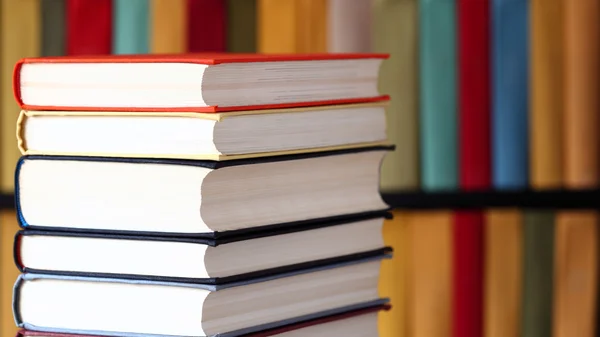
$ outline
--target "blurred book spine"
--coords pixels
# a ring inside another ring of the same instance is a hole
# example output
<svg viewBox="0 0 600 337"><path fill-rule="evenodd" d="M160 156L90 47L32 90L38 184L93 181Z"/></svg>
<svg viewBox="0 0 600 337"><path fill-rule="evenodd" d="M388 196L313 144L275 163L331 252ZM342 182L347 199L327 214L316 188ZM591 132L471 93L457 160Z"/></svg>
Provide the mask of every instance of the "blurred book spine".
<svg viewBox="0 0 600 337"><path fill-rule="evenodd" d="M113 54L146 54L149 50L149 4L148 0L114 0L113 5L113 27L112 50Z"/></svg>
<svg viewBox="0 0 600 337"><path fill-rule="evenodd" d="M227 52L248 53L252 53L256 52L256 29L257 23L256 0L227 0Z"/></svg>
<svg viewBox="0 0 600 337"><path fill-rule="evenodd" d="M151 53L184 53L187 49L187 0L151 0L150 7L151 25L150 50Z"/></svg>
<svg viewBox="0 0 600 337"><path fill-rule="evenodd" d="M384 160L381 171L381 189L385 191L418 190L420 186L419 157L419 87L418 80L419 76L418 57L418 0L375 0L373 4L373 47L375 52L390 53L390 58L381 65L379 87L380 93L390 94L391 100L386 110L387 130L389 140L396 145L395 151L389 153Z"/></svg>
<svg viewBox="0 0 600 337"><path fill-rule="evenodd" d="M66 12L67 36L66 47L68 55L95 55L110 54L112 49L112 0L96 0L92 1L84 0L67 0L67 14Z"/></svg>
<svg viewBox="0 0 600 337"><path fill-rule="evenodd" d="M227 24L227 12L225 0L188 0L187 9L187 52L226 52Z"/></svg>

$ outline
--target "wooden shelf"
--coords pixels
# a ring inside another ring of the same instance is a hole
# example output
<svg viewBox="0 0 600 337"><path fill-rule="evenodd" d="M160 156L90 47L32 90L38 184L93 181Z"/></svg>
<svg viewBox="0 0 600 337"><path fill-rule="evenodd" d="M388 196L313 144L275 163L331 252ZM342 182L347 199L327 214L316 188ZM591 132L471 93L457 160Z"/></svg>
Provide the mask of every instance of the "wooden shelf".
<svg viewBox="0 0 600 337"><path fill-rule="evenodd" d="M529 190L509 191L485 191L453 192L425 192L421 191L409 192L383 192L382 197L390 206L399 209L471 209L494 208L521 208L544 209L600 209L600 188L591 190L558 190L536 191Z"/></svg>
<svg viewBox="0 0 600 337"><path fill-rule="evenodd" d="M393 208L404 209L424 210L429 209L471 209L494 208L521 208L544 209L600 209L600 188L590 190L558 190L536 191L529 190L511 191L427 192L420 191L408 192L382 192L382 196L385 202ZM0 197L0 210L15 209L14 195L3 193Z"/></svg>
<svg viewBox="0 0 600 337"><path fill-rule="evenodd" d="M13 210L15 207L15 202L14 194L1 193L0 196L0 210Z"/></svg>

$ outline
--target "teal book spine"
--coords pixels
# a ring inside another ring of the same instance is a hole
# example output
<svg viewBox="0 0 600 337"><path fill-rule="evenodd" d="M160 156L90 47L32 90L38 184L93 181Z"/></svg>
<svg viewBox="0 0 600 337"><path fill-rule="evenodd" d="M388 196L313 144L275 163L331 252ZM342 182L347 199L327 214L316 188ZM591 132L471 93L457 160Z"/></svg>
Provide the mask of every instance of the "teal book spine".
<svg viewBox="0 0 600 337"><path fill-rule="evenodd" d="M454 0L419 0L420 68L420 130L422 186L423 190L450 190L458 188L457 131L457 95L456 4Z"/></svg>
<svg viewBox="0 0 600 337"><path fill-rule="evenodd" d="M149 52L149 19L150 15L149 8L149 0L114 0L113 7L113 54L144 54Z"/></svg>

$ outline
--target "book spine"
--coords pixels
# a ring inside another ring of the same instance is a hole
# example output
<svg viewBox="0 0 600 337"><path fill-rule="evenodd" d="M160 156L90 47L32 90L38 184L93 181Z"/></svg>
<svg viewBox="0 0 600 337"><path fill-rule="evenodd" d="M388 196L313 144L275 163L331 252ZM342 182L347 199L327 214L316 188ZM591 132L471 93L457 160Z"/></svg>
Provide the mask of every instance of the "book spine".
<svg viewBox="0 0 600 337"><path fill-rule="evenodd" d="M420 0L419 5L420 61L420 130L422 187L426 190L451 190L458 188L457 139L456 52L456 34L455 5L454 1L440 1Z"/></svg>
<svg viewBox="0 0 600 337"><path fill-rule="evenodd" d="M524 243L523 276L522 321L521 336L551 336L552 318L553 279L554 275L553 269L554 249L554 214L550 211L527 211L524 215Z"/></svg>
<svg viewBox="0 0 600 337"><path fill-rule="evenodd" d="M258 0L257 4L258 20L258 50L262 53L317 53L326 52L327 48L327 0Z"/></svg>
<svg viewBox="0 0 600 337"><path fill-rule="evenodd" d="M490 155L489 126L490 113L489 20L489 2L485 0L474 1L470 0L460 0L458 4L459 90L459 172L460 186L462 190L485 189L490 188ZM453 229L453 327L453 336L477 337L483 334L483 292L484 214L478 211L460 211L455 214Z"/></svg>
<svg viewBox="0 0 600 337"><path fill-rule="evenodd" d="M257 32L257 37L258 51L262 53L292 53L296 52L296 30L295 1L261 0L257 0L257 19L258 23Z"/></svg>
<svg viewBox="0 0 600 337"><path fill-rule="evenodd" d="M536 190L560 188L563 183L563 167L562 163L563 151L562 113L564 107L563 78L564 59L563 42L563 0L532 0L530 14L531 29L530 34L531 47L530 90L531 95L530 108L530 186ZM550 211L526 211L524 215L524 255L521 336L552 336L552 330L554 241L555 223L554 214Z"/></svg>
<svg viewBox="0 0 600 337"><path fill-rule="evenodd" d="M386 312L382 312L379 316L378 324L379 328L379 337L407 337L408 327L406 306L408 294L407 284L408 270L407 265L410 258L409 251L408 231L410 227L415 225L414 220L415 216L411 213L405 212L394 211L393 218L384 222L383 233L385 245L394 248L393 258L382 261L379 288L379 293L381 297L390 299L390 302L394 304L390 310Z"/></svg>
<svg viewBox="0 0 600 337"><path fill-rule="evenodd" d="M386 110L386 117L389 141L396 145L395 151L388 153L383 162L381 172L381 187L383 191L416 190L420 188L419 157L419 148L418 71L418 5L417 0L400 1L390 0L376 0L373 5L374 51L379 52L386 52L392 55L389 59L382 63L379 80L379 92L391 95L391 100Z"/></svg>
<svg viewBox="0 0 600 337"><path fill-rule="evenodd" d="M227 52L246 53L252 53L256 52L256 27L257 25L256 0L247 0L243 1L235 0L228 0L227 5Z"/></svg>
<svg viewBox="0 0 600 337"><path fill-rule="evenodd" d="M484 336L489 337L496 337L519 336L520 329L522 277L523 269L522 212L515 210L494 210L486 213L485 245L484 290Z"/></svg>
<svg viewBox="0 0 600 337"><path fill-rule="evenodd" d="M0 49L1 53L0 62L0 82L0 106L1 110L0 119L0 139L1 169L0 190L4 193L14 193L14 169L20 155L15 137L15 125L21 108L16 103L13 94L13 80L12 76L15 65L21 58L40 56L41 38L41 30L40 23L41 11L39 1L21 1L1 0L0 19L3 26L0 30ZM0 327L4 327L3 323L0 323ZM0 333L0 337L6 335Z"/></svg>
<svg viewBox="0 0 600 337"><path fill-rule="evenodd" d="M564 7L565 19L564 32L566 44L564 46L565 55L564 96L564 131L565 151L564 160L566 185L570 188L597 188L599 184L599 175L600 171L599 156L600 94L600 23L600 0L586 0L584 1L564 1Z"/></svg>
<svg viewBox="0 0 600 337"><path fill-rule="evenodd" d="M554 299L552 336L559 337L575 336L588 337L596 336L596 322L598 275L598 232L599 218L597 212L591 211L563 211L556 214L555 252L554 269Z"/></svg>
<svg viewBox="0 0 600 337"><path fill-rule="evenodd" d="M564 1L564 8L564 109L563 113L564 171L565 185L566 189L597 188L599 184L600 122L598 111L600 107L600 100L598 96L600 72L600 0L589 1ZM576 336L587 337L595 336L596 332L598 265L598 227L600 217L597 211L561 211L556 215L554 288L553 336L558 337Z"/></svg>
<svg viewBox="0 0 600 337"><path fill-rule="evenodd" d="M352 1L342 0L329 0L327 10L327 51L341 53L341 52L358 53L371 51L371 29L372 25L371 16L371 0L356 0Z"/></svg>
<svg viewBox="0 0 600 337"><path fill-rule="evenodd" d="M408 336L415 337L448 337L452 336L451 321L451 284L452 272L451 259L452 251L451 244L452 216L451 212L441 211L419 212L411 214L413 218L408 230L407 240L409 247L407 271L407 291L408 301L407 314Z"/></svg>
<svg viewBox="0 0 600 337"><path fill-rule="evenodd" d="M453 252L453 280L452 284L453 302L452 320L453 336L477 337L482 336L483 326L483 272L484 240L484 216L482 212L474 211L457 211L454 215L454 220L452 232L453 240L452 248Z"/></svg>
<svg viewBox="0 0 600 337"><path fill-rule="evenodd" d="M66 44L67 54L72 56L79 55L95 55L110 54L112 47L112 0L67 0L67 40Z"/></svg>
<svg viewBox="0 0 600 337"><path fill-rule="evenodd" d="M562 187L563 178L562 161L563 152L562 139L563 83L563 0L532 0L531 5L530 18L531 24L530 39L531 43L530 80L531 99L530 104L530 178L531 186L535 189L550 189Z"/></svg>
<svg viewBox="0 0 600 337"><path fill-rule="evenodd" d="M526 188L528 183L528 66L529 62L528 53L528 0L493 0L492 5L492 103L492 145L493 179L494 187L498 189L515 189Z"/></svg>
<svg viewBox="0 0 600 337"><path fill-rule="evenodd" d="M113 0L113 27L112 50L113 54L144 54L149 52L149 4L148 0Z"/></svg>
<svg viewBox="0 0 600 337"><path fill-rule="evenodd" d="M323 53L327 51L327 8L328 0L296 0L296 17L295 21L297 25L296 34L297 52L302 53Z"/></svg>
<svg viewBox="0 0 600 337"><path fill-rule="evenodd" d="M2 211L0 214L0 306L0 335L5 336L14 336L18 329L15 324L13 313L9 308L12 308L13 290L14 283L19 274L19 270L16 268L13 257L13 241L15 234L19 228L16 215L14 211Z"/></svg>
<svg viewBox="0 0 600 337"><path fill-rule="evenodd" d="M183 53L187 51L187 0L151 0L150 6L151 26L150 49L151 53L168 53L172 54Z"/></svg>
<svg viewBox="0 0 600 337"><path fill-rule="evenodd" d="M225 0L204 0L200 1L194 0L188 0L187 9L187 51L192 52L222 52L226 51L226 26L227 12Z"/></svg>
<svg viewBox="0 0 600 337"><path fill-rule="evenodd" d="M41 12L41 56L60 56L65 55L66 51L65 44L65 21L66 7L65 0L43 0L40 2Z"/></svg>

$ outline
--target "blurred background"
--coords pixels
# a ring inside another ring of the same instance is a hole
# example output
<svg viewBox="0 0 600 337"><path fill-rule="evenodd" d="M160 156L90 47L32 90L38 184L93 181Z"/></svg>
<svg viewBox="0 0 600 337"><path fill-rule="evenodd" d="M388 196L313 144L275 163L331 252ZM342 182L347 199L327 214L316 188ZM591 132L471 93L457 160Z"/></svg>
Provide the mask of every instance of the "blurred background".
<svg viewBox="0 0 600 337"><path fill-rule="evenodd" d="M18 274L12 258L12 240L18 228L13 201L14 166L19 155L15 138L15 124L19 111L12 94L12 69L21 57L73 55L214 52L270 53L383 52L392 54L380 71L380 90L393 98L387 110L389 139L398 146L383 164L381 188L385 198L396 210L384 229L385 242L394 247L394 259L383 263L379 292L392 298L393 310L380 315L380 335L388 337L513 337L590 337L596 335L598 280L598 184L600 176L600 85L600 0L0 0L0 209L0 337L16 334L11 309L12 286ZM560 204L585 193L592 202ZM451 206L463 199L460 209Z"/></svg>

